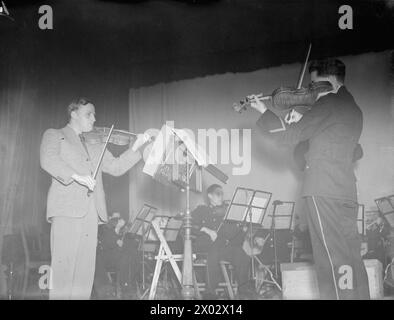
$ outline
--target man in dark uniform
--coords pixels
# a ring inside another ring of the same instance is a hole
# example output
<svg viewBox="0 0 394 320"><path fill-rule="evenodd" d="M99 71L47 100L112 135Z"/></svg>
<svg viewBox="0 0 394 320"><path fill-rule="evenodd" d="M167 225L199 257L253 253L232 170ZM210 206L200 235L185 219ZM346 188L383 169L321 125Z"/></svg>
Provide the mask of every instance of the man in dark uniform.
<svg viewBox="0 0 394 320"><path fill-rule="evenodd" d="M109 219L108 223L100 225L98 231L98 242L96 260L96 266L94 282L94 286L98 299L105 299L113 296L113 291L114 287L110 282L106 272L116 272L117 276L117 281L120 286L122 298L132 297L136 290L135 285L136 276L138 272L141 259L140 254L138 250L139 242L135 239L122 234L125 222L121 217L119 213L113 213Z"/></svg>
<svg viewBox="0 0 394 320"><path fill-rule="evenodd" d="M230 262L234 267L238 285L238 290L240 298L253 298L253 289L249 276L250 257L246 255L242 247L245 237L245 231L240 225L225 222L217 232L218 228L222 222L226 211L226 207L223 202L223 190L219 185L213 184L207 190L207 195L208 205L200 205L192 212L193 224L193 231L195 238L193 245L193 252L202 253L207 253L208 280L206 298L211 299L216 299L215 291L222 277L222 273L220 267L220 261L223 260Z"/></svg>
<svg viewBox="0 0 394 320"><path fill-rule="evenodd" d="M262 114L257 123L263 134L281 145L293 147L302 141L309 141L309 149L306 155L305 177L302 191L302 195L306 202L306 211L309 229L313 246L314 261L319 285L320 297L324 299L369 299L368 277L360 253L361 244L356 225L357 213L357 203L356 180L353 170L352 160L361 134L363 123L362 112L344 85L345 71L345 65L339 59L328 59L311 63L309 70L312 82L323 81L329 81L333 87L332 91L319 94L318 98L311 110L303 115L293 110L288 118L284 121L269 110L265 104L254 97L252 106Z"/></svg>

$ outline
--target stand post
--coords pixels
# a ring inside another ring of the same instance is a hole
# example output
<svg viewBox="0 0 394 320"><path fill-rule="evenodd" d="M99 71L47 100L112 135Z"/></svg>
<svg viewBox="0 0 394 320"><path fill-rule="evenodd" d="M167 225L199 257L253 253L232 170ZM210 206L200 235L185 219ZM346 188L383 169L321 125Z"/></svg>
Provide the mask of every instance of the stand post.
<svg viewBox="0 0 394 320"><path fill-rule="evenodd" d="M249 244L252 249L251 261L252 275L253 280L257 279L256 278L254 263L253 246L253 229L252 216L252 212L250 208L249 209L249 220L250 218L249 227Z"/></svg>
<svg viewBox="0 0 394 320"><path fill-rule="evenodd" d="M182 294L185 300L192 300L195 296L193 280L193 266L192 247L191 234L192 220L190 212L190 187L189 162L190 161L186 160L186 213L184 219L184 228L185 232L184 247L184 254L182 276Z"/></svg>
<svg viewBox="0 0 394 320"><path fill-rule="evenodd" d="M276 209L277 205L274 200L273 205L273 209L271 225L272 239L273 246L274 252L274 263L275 277L277 280L278 276L278 262L277 255L276 236L276 228L275 223Z"/></svg>
<svg viewBox="0 0 394 320"><path fill-rule="evenodd" d="M145 226L143 222L142 227L142 289L145 290Z"/></svg>

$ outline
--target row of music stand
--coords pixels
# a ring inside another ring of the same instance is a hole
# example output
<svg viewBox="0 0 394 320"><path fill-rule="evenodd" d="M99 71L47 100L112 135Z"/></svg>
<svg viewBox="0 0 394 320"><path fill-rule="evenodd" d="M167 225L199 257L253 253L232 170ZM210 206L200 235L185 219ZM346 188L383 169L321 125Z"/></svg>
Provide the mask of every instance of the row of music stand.
<svg viewBox="0 0 394 320"><path fill-rule="evenodd" d="M266 213L273 194L270 192L241 187L237 187L233 195L222 224L219 226L218 230L227 222L238 223L248 227L248 233L249 245L252 249L253 245L255 231L268 229L269 233L265 240L269 237L272 242L274 253L274 258L273 262L274 270L274 276L268 267L263 264L256 254L253 253L253 249L250 255L251 259L252 273L253 280L257 279L255 267L255 259L267 272L272 279L267 281L275 285L281 290L278 280L279 261L278 261L276 237L276 230L291 230L293 226L293 222L295 202L287 201L281 201L277 200L272 202L273 208L271 215Z"/></svg>
<svg viewBox="0 0 394 320"><path fill-rule="evenodd" d="M156 258L157 260L150 290L149 299L153 299L155 295L163 261L169 261L179 281L181 282L181 273L177 265L168 243L176 241L183 222L170 216L161 215L157 215L157 208L145 203L138 213L130 228L129 233L135 235L139 236L141 240L139 250L142 251L142 287L145 291L142 296L143 298L149 290L145 290L145 256L146 244L154 244L153 252L158 245L159 248Z"/></svg>
<svg viewBox="0 0 394 320"><path fill-rule="evenodd" d="M268 270L273 283L280 289L279 285L276 281L278 278L279 263L276 251L276 230L292 230L294 221L294 212L295 202L289 201L273 201L272 204L273 209L271 214L266 214L272 197L272 193L264 191L241 187L237 187L228 206L224 219L222 223L217 230L218 232L225 222L238 223L248 227L248 238L251 242L255 231L262 230L268 230L273 244L274 256L273 265L274 273ZM155 270L149 296L150 300L154 298L163 262L170 262L172 268L179 282L182 283L182 279L181 272L176 262L181 260L181 256L172 254L168 242L175 242L182 227L183 221L169 216L157 215L158 209L148 204L144 204L134 221L129 232L141 237L140 249L143 253L142 270L143 287L145 290L145 274L144 261L146 244L153 244L155 247L150 249L156 251L158 247ZM391 226L394 221L394 195L391 196L374 199L381 214L388 221ZM365 235L365 210L364 205L359 204L357 221L359 234ZM261 265L261 261L255 256L251 254L252 264L252 271L253 279L256 279L255 267L253 262L256 260Z"/></svg>
<svg viewBox="0 0 394 320"><path fill-rule="evenodd" d="M254 232L262 229L269 230L269 235L273 241L274 253L274 267L275 277L268 269L267 271L271 274L272 282L280 288L275 279L278 277L278 261L276 253L276 235L275 233L277 229L291 230L293 224L294 206L294 202L273 201L273 210L271 214L267 214L267 210L272 197L272 193L264 191L241 187L237 187L233 195L228 207L222 224L218 227L217 232L227 222L234 223L238 223L248 227L248 240L253 241ZM163 262L170 262L172 269L181 284L181 273L176 262L182 259L181 255L174 255L167 243L172 242L176 240L179 232L182 227L183 221L169 216L157 215L157 208L145 203L134 220L129 232L141 237L140 248L143 257L142 268L143 289L145 290L145 263L144 259L146 244L148 243L155 244L155 249L159 248L156 257L156 264L152 282L150 289L149 300L154 298ZM255 264L255 258L261 266L262 264L255 255L251 255L252 263L251 262L253 279L256 279Z"/></svg>

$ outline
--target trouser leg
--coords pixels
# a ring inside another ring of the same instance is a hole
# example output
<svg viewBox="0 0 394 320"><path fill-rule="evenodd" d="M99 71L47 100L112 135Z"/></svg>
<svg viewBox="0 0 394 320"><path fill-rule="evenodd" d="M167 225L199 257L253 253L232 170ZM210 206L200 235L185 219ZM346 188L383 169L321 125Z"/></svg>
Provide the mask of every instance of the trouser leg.
<svg viewBox="0 0 394 320"><path fill-rule="evenodd" d="M120 255L119 268L119 279L122 286L126 285L129 286L133 286L135 283L135 276L139 270L139 266L140 262L138 254L138 246L139 246L138 242L133 239L126 239L124 242L124 246L122 250Z"/></svg>
<svg viewBox="0 0 394 320"><path fill-rule="evenodd" d="M91 206L88 213L85 217L85 222L82 226L82 231L80 237L80 241L76 261L71 298L72 299L89 299L91 295L93 285L95 269L95 265L97 242L98 220L97 213L94 206Z"/></svg>
<svg viewBox="0 0 394 320"><path fill-rule="evenodd" d="M318 280L320 295L321 299L358 299L362 298L367 299L369 296L367 274L361 258L360 248L361 244L357 231L357 204L351 201L334 199L314 196L312 197L306 197L307 207L307 214L308 224L312 242L315 267Z"/></svg>
<svg viewBox="0 0 394 320"><path fill-rule="evenodd" d="M94 281L94 287L97 294L100 299L104 297L105 295L105 290L110 284L109 280L107 276L107 270L105 260L105 258L102 251L97 251L96 263Z"/></svg>
<svg viewBox="0 0 394 320"><path fill-rule="evenodd" d="M50 282L49 299L70 299L74 274L75 264L78 248L81 222L79 218L59 217L52 217L51 234L51 265Z"/></svg>
<svg viewBox="0 0 394 320"><path fill-rule="evenodd" d="M231 253L231 255L229 259L229 262L234 266L236 278L237 278L238 285L241 291L245 287L249 288L250 282L249 274L251 258L246 254L242 248L243 247L233 246L235 247L230 247Z"/></svg>
<svg viewBox="0 0 394 320"><path fill-rule="evenodd" d="M209 249L207 257L208 284L207 287L209 293L215 293L216 288L217 288L219 283L222 278L222 275L220 265L220 260L222 260L225 254L226 247L217 243L213 243L212 247Z"/></svg>
<svg viewBox="0 0 394 320"><path fill-rule="evenodd" d="M97 214L93 204L87 213L83 218L60 217L55 217L52 219L51 234L51 272L49 297L51 300L56 299L90 299L94 276L96 248L97 240Z"/></svg>

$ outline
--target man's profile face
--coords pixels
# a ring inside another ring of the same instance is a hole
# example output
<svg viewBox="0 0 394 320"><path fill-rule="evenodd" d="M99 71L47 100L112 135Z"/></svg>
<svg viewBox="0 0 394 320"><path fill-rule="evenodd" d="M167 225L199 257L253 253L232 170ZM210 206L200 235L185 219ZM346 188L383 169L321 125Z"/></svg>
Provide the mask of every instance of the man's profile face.
<svg viewBox="0 0 394 320"><path fill-rule="evenodd" d="M93 104L89 103L85 105L82 105L76 110L71 113L71 116L73 120L78 126L82 133L83 132L88 132L92 130L95 122L95 109Z"/></svg>
<svg viewBox="0 0 394 320"><path fill-rule="evenodd" d="M223 192L222 188L216 188L213 192L208 194L208 197L212 206L221 206L223 203Z"/></svg>

